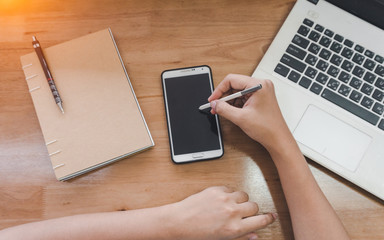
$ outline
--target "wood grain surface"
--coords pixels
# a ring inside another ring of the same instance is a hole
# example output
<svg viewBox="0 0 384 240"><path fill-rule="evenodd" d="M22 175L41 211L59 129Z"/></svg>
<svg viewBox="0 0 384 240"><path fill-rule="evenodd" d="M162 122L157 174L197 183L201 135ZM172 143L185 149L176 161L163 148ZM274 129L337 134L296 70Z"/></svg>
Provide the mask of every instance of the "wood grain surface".
<svg viewBox="0 0 384 240"><path fill-rule="evenodd" d="M259 233L260 239L294 239L287 207L276 170L266 150L259 144L249 139L240 129L224 119L221 120L226 153L221 159L191 164L176 165L171 162L160 77L161 72L166 69L207 64L212 68L215 86L229 73L251 75L294 4L293 0L200 0L196 1L178 0L92 0L84 1L70 0L64 1L42 0L0 0L0 229L24 223L74 214L135 209L160 205L180 200L209 186L225 185L235 189L247 191L251 199L258 202L262 212L278 211L279 220ZM152 149L67 182L59 182L55 179L52 168L20 63L19 56L32 52L31 36L36 35L44 48L103 29L111 28L156 145ZM344 223L347 230L353 239L384 239L384 202L313 162L308 160L312 171L320 186Z"/></svg>

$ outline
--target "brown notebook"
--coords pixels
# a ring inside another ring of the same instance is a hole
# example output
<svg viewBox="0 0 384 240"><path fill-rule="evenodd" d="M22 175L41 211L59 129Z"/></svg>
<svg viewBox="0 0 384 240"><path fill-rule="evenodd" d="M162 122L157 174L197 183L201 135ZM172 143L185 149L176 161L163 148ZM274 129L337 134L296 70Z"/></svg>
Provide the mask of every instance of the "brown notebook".
<svg viewBox="0 0 384 240"><path fill-rule="evenodd" d="M110 29L106 29L64 43L43 49L45 57L63 102L64 114L58 109L37 56L34 52L21 57L21 62L29 89L41 127L56 177L63 181L111 163L143 150L153 147L154 143L146 123Z"/></svg>

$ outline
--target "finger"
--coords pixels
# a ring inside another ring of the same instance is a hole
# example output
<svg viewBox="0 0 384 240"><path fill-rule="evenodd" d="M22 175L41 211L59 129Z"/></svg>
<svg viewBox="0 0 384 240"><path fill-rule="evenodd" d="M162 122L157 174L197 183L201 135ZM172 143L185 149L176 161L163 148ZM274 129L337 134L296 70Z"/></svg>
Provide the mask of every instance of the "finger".
<svg viewBox="0 0 384 240"><path fill-rule="evenodd" d="M255 216L259 211L259 207L257 203L256 202L252 202L248 201L246 202L242 202L244 203L239 204L240 209L243 218L248 217Z"/></svg>
<svg viewBox="0 0 384 240"><path fill-rule="evenodd" d="M217 114L229 120L234 123L234 124L239 125L240 121L241 118L243 113L241 108L234 107L223 101L218 100L214 100L216 101L211 102L211 113L213 114Z"/></svg>
<svg viewBox="0 0 384 240"><path fill-rule="evenodd" d="M249 199L249 198L248 194L242 191L236 191L231 194L234 199L236 202L237 203L244 203L248 201Z"/></svg>
<svg viewBox="0 0 384 240"><path fill-rule="evenodd" d="M245 236L246 238L244 239L250 240L254 240L258 239L258 235L255 233L250 233Z"/></svg>
<svg viewBox="0 0 384 240"><path fill-rule="evenodd" d="M222 186L224 187L224 190L223 191L227 193L232 193L235 191L233 189L226 186Z"/></svg>
<svg viewBox="0 0 384 240"><path fill-rule="evenodd" d="M268 213L268 214L259 215L246 218L245 217L242 221L243 228L245 232L253 232L260 229L264 228L275 221L276 217L274 217L272 213Z"/></svg>
<svg viewBox="0 0 384 240"><path fill-rule="evenodd" d="M236 240L254 240L258 239L258 235L255 233L249 233L240 237L236 238Z"/></svg>
<svg viewBox="0 0 384 240"><path fill-rule="evenodd" d="M227 92L232 89L238 90L242 90L249 86L250 82L253 78L247 76L235 74L228 74L221 82L216 88L212 94L208 99L209 102L213 100L218 99Z"/></svg>

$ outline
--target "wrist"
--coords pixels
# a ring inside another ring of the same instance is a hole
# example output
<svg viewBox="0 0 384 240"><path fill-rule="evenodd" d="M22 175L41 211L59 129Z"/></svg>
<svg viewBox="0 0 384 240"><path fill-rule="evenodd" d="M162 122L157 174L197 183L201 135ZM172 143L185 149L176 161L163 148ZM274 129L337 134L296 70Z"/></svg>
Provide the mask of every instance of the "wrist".
<svg viewBox="0 0 384 240"><path fill-rule="evenodd" d="M174 203L157 207L134 210L124 212L127 221L124 227L126 237L134 239L159 240L178 239L177 219L177 210Z"/></svg>
<svg viewBox="0 0 384 240"><path fill-rule="evenodd" d="M275 143L269 146L265 146L277 168L278 166L282 164L287 164L296 162L297 158L302 158L302 154L298 146L296 141L293 137L291 133L289 131L289 134L283 134L279 137L273 141Z"/></svg>
<svg viewBox="0 0 384 240"><path fill-rule="evenodd" d="M160 225L162 225L160 232L163 232L163 236L160 238L156 238L159 239L180 239L181 234L180 231L180 221L178 221L178 212L180 212L177 208L177 203L172 203L174 204L170 204L159 207L160 209L159 219L158 220Z"/></svg>

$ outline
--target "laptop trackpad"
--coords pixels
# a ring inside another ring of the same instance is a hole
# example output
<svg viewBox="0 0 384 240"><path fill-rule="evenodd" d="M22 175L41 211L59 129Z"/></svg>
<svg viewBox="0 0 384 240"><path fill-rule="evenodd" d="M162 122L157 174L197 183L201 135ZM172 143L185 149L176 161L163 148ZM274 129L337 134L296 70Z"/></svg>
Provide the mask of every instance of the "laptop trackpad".
<svg viewBox="0 0 384 240"><path fill-rule="evenodd" d="M327 158L336 163L353 172L355 171L371 141L371 137L324 111L310 104L295 130L294 135L297 141L303 144Z"/></svg>

